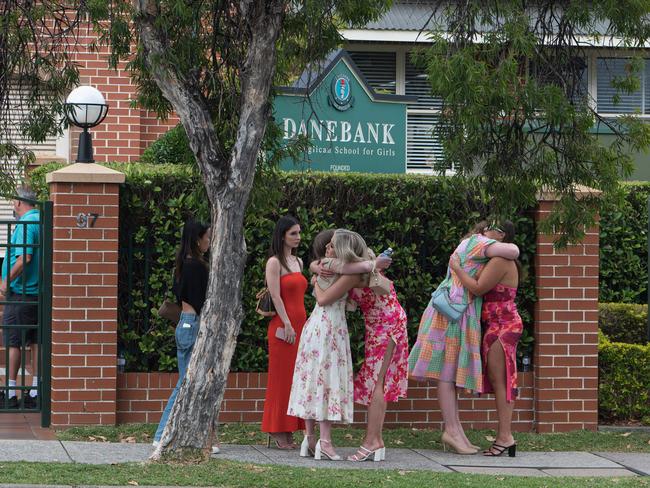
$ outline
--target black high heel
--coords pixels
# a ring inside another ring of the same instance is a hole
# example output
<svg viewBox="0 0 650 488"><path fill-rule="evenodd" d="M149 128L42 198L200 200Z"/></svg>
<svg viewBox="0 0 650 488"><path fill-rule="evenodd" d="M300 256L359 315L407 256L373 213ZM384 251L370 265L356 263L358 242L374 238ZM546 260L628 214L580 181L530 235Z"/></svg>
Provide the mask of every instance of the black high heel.
<svg viewBox="0 0 650 488"><path fill-rule="evenodd" d="M492 457L496 457L500 456L507 450L509 457L516 457L516 449L517 445L516 442L509 446L504 446L494 443L491 446L488 450L483 453L484 456Z"/></svg>

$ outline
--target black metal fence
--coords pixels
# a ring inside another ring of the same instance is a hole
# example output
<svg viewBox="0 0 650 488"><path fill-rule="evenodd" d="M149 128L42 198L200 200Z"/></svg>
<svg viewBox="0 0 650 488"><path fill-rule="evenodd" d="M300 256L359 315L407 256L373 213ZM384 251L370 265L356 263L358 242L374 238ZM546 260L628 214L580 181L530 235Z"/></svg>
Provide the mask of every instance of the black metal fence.
<svg viewBox="0 0 650 488"><path fill-rule="evenodd" d="M9 237L7 242L0 242L0 249L4 248L5 256L0 265L2 276L6 278L6 293L0 296L0 305L3 309L0 325L3 348L4 371L0 379L0 412L41 412L41 426L50 426L51 334L52 286L52 234L53 212L52 202L42 202L16 197L12 199L33 205L38 211L38 218L23 221L9 220L0 220L0 226L5 227ZM37 265L37 293L29 293L26 269ZM27 381L30 376L38 379L35 386ZM27 254L31 256L30 261L25 263ZM29 393L36 390L36 397Z"/></svg>

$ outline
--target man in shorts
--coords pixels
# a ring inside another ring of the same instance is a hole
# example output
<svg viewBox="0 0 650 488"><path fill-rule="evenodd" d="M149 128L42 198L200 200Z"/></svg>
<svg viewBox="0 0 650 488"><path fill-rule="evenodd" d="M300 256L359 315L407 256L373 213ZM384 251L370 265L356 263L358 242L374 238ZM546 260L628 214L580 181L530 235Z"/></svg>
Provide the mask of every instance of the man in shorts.
<svg viewBox="0 0 650 488"><path fill-rule="evenodd" d="M2 267L0 286L0 297L4 296L5 300L19 303L5 304L2 320L4 335L4 345L9 348L9 381L8 400L5 404L5 391L0 392L0 405L18 409L19 405L17 393L15 389L18 372L21 364L21 347L31 346L32 390L22 390L22 408L33 409L37 408L38 364L38 346L37 339L38 313L39 267L40 252L38 247L20 247L24 245L40 244L40 212L29 202L21 200L14 200L14 213L17 220L11 236L11 245L7 252ZM36 196L32 190L26 187L19 187L16 194L21 198L35 200ZM34 325L33 329L6 327L13 325Z"/></svg>

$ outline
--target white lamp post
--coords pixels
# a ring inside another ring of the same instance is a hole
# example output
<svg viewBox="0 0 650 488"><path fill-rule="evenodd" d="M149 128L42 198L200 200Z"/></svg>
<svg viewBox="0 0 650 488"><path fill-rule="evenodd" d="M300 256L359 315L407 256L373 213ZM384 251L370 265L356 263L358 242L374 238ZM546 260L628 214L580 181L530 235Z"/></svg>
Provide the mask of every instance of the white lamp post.
<svg viewBox="0 0 650 488"><path fill-rule="evenodd" d="M70 123L84 130L79 136L78 153L76 162L81 163L94 163L91 133L87 130L101 123L107 115L108 107L103 96L96 88L89 86L80 86L73 90L69 95L65 104L65 109L66 115Z"/></svg>

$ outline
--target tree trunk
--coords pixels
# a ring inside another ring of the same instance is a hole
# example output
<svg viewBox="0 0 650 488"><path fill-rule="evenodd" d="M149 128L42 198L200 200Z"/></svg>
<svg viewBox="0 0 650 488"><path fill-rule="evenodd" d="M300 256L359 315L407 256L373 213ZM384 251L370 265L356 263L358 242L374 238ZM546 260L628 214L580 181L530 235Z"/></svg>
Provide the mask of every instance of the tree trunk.
<svg viewBox="0 0 650 488"><path fill-rule="evenodd" d="M200 449L206 457L214 437L214 431L243 314L241 303L242 278L246 259L246 248L243 236L244 216L253 182L255 167L270 111L269 96L275 68L276 44L282 25L285 8L285 1L242 0L239 5L239 11L246 26L248 48L246 60L241 71L241 88L239 118L236 141L228 157L224 157L210 113L196 87L164 61L165 33L157 30L155 19L159 13L157 3L151 0L136 0L136 7L141 15L137 25L153 78L180 118L202 173L212 210L212 231L210 274L206 302L201 312L200 329L187 372L172 410L159 447L153 456L154 460L164 454L183 455L187 449Z"/></svg>

